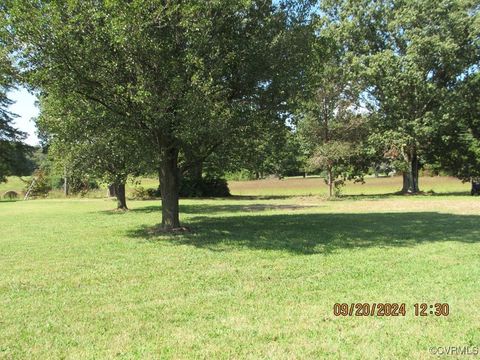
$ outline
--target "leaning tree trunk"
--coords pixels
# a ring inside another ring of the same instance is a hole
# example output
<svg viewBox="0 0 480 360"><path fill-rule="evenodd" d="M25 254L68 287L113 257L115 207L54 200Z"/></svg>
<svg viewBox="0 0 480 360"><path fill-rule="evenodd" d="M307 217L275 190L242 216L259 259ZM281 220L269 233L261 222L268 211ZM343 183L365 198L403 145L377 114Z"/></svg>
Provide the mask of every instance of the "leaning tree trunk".
<svg viewBox="0 0 480 360"><path fill-rule="evenodd" d="M128 210L126 202L125 183L118 183L114 185L115 189L115 195L117 199L117 209L120 210Z"/></svg>
<svg viewBox="0 0 480 360"><path fill-rule="evenodd" d="M164 150L160 168L160 180L162 209L162 228L165 230L171 230L180 227L179 216L179 197L180 179L178 165L178 150L174 148Z"/></svg>

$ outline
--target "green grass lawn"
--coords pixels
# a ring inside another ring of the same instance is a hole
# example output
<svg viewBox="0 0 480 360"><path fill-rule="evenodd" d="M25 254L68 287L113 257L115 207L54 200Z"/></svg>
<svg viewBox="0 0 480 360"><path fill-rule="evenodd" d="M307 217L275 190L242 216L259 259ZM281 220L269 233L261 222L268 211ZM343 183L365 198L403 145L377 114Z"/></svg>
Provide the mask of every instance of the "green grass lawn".
<svg viewBox="0 0 480 360"><path fill-rule="evenodd" d="M431 346L480 346L480 200L467 196L434 196L400 197L391 196L383 198L348 198L341 201L326 201L319 197L181 200L182 222L193 229L192 233L173 236L154 236L148 230L160 221L159 201L129 202L131 210L125 213L112 212L114 201L99 199L42 200L0 203L0 359L55 358L84 359L115 358L273 358L431 358L428 351ZM406 317L334 317L332 306L336 303L406 303ZM447 302L450 306L449 317L414 317L413 303Z"/></svg>
<svg viewBox="0 0 480 360"><path fill-rule="evenodd" d="M7 182L0 182L0 197L2 197L5 192L8 191L15 191L19 193L23 191L25 187L25 183L22 181L20 177L13 176L7 178ZM29 179L29 177L23 177L24 181L25 180Z"/></svg>

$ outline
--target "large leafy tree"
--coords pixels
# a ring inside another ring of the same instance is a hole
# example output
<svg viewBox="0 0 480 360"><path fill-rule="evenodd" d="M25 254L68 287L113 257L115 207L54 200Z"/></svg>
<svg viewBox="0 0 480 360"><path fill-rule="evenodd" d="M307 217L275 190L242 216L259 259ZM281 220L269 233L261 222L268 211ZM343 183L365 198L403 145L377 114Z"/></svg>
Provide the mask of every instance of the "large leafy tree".
<svg viewBox="0 0 480 360"><path fill-rule="evenodd" d="M154 161L159 170L162 199L162 227L168 230L179 226L178 191L181 171L179 161L195 149L201 158L208 156L223 139L243 136L253 118L248 115L254 110L255 97L260 89L271 89L275 68L268 54L281 34L285 23L284 11L269 1L193 1L144 0L128 1L50 1L7 0L11 34L19 64L24 70L23 74L30 83L47 91L77 95L125 119L121 129L129 130L139 146L154 154Z"/></svg>
<svg viewBox="0 0 480 360"><path fill-rule="evenodd" d="M315 26L315 38L311 43L310 56L306 68L306 81L300 96L301 100L297 111L298 131L302 146L308 157L307 165L313 170L323 170L327 175L326 181L329 187L329 195L334 197L334 190L348 178L361 177L366 162L363 150L363 144L366 134L366 118L362 116L359 104L359 88L357 79L351 71L344 51L335 32L322 17L315 17L313 22Z"/></svg>
<svg viewBox="0 0 480 360"><path fill-rule="evenodd" d="M411 1L327 0L322 3L323 14L328 19L329 27L335 30L350 60L350 66L359 74L363 81L362 104L370 113L374 130L369 141L379 148L386 156L395 161L404 175L404 191L414 193L419 191L418 174L429 148L436 137L435 123L441 121L438 111L454 90L456 82L478 62L478 5L474 0L442 1L425 0Z"/></svg>
<svg viewBox="0 0 480 360"><path fill-rule="evenodd" d="M0 182L5 182L7 176L14 175L24 175L30 171L30 161L26 158L31 149L23 143L26 134L18 130L13 124L15 116L7 108L13 103L8 97L8 92L12 90L15 78L15 73L10 60L6 41L5 18L0 18Z"/></svg>
<svg viewBox="0 0 480 360"><path fill-rule="evenodd" d="M113 114L97 103L86 100L78 96L68 96L52 93L41 95L40 104L41 113L37 120L37 125L42 133L48 135L50 157L55 159L55 163L63 169L66 182L68 178L93 178L100 179L112 186L117 200L117 209L127 209L125 189L125 183L130 175L137 176L149 169L148 164L149 154L142 152L142 148L137 145L134 137L130 136L128 132L121 126L125 119L117 114Z"/></svg>
<svg viewBox="0 0 480 360"><path fill-rule="evenodd" d="M205 142L205 138L194 135L191 140L191 144L181 159L181 166L185 176L199 178L203 174L221 176L226 172L242 169L247 169L257 174L275 174L282 176L295 164L290 164L294 154L290 154L293 147L290 129L287 124L295 105L295 94L305 80L305 64L312 36L310 18L312 1L281 1L274 17L270 22L270 30L275 34L267 50L261 54L263 64L269 67L263 78L251 92L248 101L248 109L244 108L236 116L243 117L240 126L223 133L221 137L214 139L213 143Z"/></svg>
<svg viewBox="0 0 480 360"><path fill-rule="evenodd" d="M443 105L450 110L444 112L440 111L442 115L442 121L438 123L436 128L438 137L429 151L429 160L440 169L446 171L451 174L466 182L472 182L472 194L474 191L473 187L475 183L480 183L480 99L478 94L480 93L480 73L477 71L464 77L455 90L455 94Z"/></svg>

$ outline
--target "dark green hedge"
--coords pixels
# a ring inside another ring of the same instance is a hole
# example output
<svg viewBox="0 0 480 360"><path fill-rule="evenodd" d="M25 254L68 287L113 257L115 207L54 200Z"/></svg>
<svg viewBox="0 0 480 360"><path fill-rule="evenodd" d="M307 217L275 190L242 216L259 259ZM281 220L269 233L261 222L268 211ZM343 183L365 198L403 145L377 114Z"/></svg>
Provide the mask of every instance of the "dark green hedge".
<svg viewBox="0 0 480 360"><path fill-rule="evenodd" d="M202 178L201 180L195 179L183 178L181 184L180 193L180 197L226 197L231 195L228 187L226 179L210 178Z"/></svg>

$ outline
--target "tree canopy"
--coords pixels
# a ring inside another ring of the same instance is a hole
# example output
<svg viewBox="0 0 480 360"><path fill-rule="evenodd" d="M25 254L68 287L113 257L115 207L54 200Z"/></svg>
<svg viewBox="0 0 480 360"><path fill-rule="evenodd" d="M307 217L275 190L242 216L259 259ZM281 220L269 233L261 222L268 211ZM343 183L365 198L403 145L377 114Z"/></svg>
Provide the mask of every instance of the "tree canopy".
<svg viewBox="0 0 480 360"><path fill-rule="evenodd" d="M244 137L255 118L251 114L258 110L259 98L273 96L270 104L283 104L276 96L283 91L279 83L280 67L285 67L285 60L273 56L289 54L281 51L284 46L283 30L292 23L292 18L285 12L286 6L264 1L225 2L221 1L149 1L109 2L81 1L37 2L25 1L7 1L10 25L10 36L16 46L15 51L24 79L47 94L65 94L100 105L109 117L116 115L122 119L116 126L135 138L138 145L151 154L160 174L162 198L162 224L165 229L178 227L178 192L180 177L180 159L184 159L187 164L192 153L198 158L205 158L225 141L233 137ZM86 117L82 121L92 121Z"/></svg>
<svg viewBox="0 0 480 360"><path fill-rule="evenodd" d="M29 162L27 158L30 148L23 143L27 135L19 130L12 124L16 116L7 109L13 103L8 97L8 92L13 89L15 78L15 72L11 62L9 48L6 41L6 34L4 24L5 18L0 19L0 114L0 182L6 181L6 177L12 175L23 175L29 171Z"/></svg>
<svg viewBox="0 0 480 360"><path fill-rule="evenodd" d="M369 1L333 0L320 2L328 29L336 34L349 60L348 66L355 70L363 82L362 104L370 113L372 127L370 141L378 146L386 156L397 161L405 176L404 191L418 193L418 170L425 161L428 150L435 138L435 123L442 120L440 110L449 112L453 109L443 106L455 92L455 84L479 63L479 45L478 10L476 2L471 0L447 1L422 0L418 1Z"/></svg>
<svg viewBox="0 0 480 360"><path fill-rule="evenodd" d="M6 93L16 80L39 93L41 109L38 125L51 142L51 154L56 154L66 172L82 173L122 187L129 176L145 173L158 174L162 201L162 229L179 228L179 194L182 177L192 186L205 175L222 176L228 171L247 169L259 177L264 173L282 175L307 167L326 173L331 190L346 179L359 178L381 163L403 174L403 192L419 193L419 171L426 163L468 181L478 177L478 76L480 53L479 7L474 0L441 1L301 0L268 1L260 0L225 1L171 0L96 1L65 0L51 1L5 0L0 7L2 26L0 117L2 144L9 159L23 155L22 134L11 127L12 115L5 110L9 103ZM2 158L0 177L19 171ZM120 207L126 207L125 199L119 199Z"/></svg>

